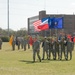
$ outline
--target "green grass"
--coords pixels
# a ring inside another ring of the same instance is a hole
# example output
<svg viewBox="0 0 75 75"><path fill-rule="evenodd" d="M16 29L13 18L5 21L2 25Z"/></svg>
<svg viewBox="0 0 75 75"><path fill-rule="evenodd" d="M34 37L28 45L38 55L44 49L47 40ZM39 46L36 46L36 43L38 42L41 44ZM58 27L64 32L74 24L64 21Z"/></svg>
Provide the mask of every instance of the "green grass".
<svg viewBox="0 0 75 75"><path fill-rule="evenodd" d="M44 60L41 62L39 62L37 56L36 58L36 62L34 63L32 63L32 49L28 49L25 51L22 49L18 50L16 46L16 50L14 51L12 51L12 49L10 45L8 44L10 43L3 43L2 50L0 50L0 75L75 75L75 49L73 52L73 59L69 61L62 61L54 60L56 61L50 60ZM42 48L40 54L41 56L42 58Z"/></svg>

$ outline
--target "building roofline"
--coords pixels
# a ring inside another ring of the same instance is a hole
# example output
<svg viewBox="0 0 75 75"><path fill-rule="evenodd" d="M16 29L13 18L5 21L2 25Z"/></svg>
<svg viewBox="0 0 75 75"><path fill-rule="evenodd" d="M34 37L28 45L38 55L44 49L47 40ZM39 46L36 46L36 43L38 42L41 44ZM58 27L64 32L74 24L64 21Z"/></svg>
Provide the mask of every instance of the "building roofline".
<svg viewBox="0 0 75 75"><path fill-rule="evenodd" d="M32 19L38 17L40 15L36 15L32 17L29 17L29 19Z"/></svg>
<svg viewBox="0 0 75 75"><path fill-rule="evenodd" d="M48 15L67 15L65 16L70 15L75 15L75 14L45 14Z"/></svg>

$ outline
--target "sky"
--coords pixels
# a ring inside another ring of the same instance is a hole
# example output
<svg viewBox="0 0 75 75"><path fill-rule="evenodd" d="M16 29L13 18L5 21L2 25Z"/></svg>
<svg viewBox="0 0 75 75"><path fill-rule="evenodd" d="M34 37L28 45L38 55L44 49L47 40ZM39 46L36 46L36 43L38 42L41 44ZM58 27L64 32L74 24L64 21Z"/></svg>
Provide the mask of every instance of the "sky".
<svg viewBox="0 0 75 75"><path fill-rule="evenodd" d="M74 14L75 12L75 0L9 0L9 24L9 28L12 29L16 31L21 29L22 28L28 28L27 23L27 18L38 15L39 13L39 11L44 10L46 10L46 14ZM7 13L8 9L7 6L7 2L8 0L0 0L0 28L5 29L7 29L8 27L8 17Z"/></svg>

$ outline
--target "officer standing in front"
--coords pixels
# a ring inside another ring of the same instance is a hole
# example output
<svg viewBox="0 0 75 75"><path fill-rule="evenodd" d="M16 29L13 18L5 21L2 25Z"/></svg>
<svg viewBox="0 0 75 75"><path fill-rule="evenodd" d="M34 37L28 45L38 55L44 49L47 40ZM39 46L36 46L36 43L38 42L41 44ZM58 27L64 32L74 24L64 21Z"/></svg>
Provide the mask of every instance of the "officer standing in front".
<svg viewBox="0 0 75 75"><path fill-rule="evenodd" d="M40 63L41 62L41 58L39 54L40 52L40 43L37 38L36 36L35 38L32 46L33 50L33 62L35 62L36 52L39 59Z"/></svg>
<svg viewBox="0 0 75 75"><path fill-rule="evenodd" d="M48 42L47 37L45 37L43 43L42 42L43 51L43 55L42 60L44 60L45 54L46 51L47 60L48 58L48 54L49 44L49 40Z"/></svg>

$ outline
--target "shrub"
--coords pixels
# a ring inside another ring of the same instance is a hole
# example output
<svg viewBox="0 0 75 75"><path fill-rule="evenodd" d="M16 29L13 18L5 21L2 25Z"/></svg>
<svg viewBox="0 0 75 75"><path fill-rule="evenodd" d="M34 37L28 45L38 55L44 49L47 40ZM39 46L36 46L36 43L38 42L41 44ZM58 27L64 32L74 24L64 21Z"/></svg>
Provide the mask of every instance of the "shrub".
<svg viewBox="0 0 75 75"><path fill-rule="evenodd" d="M1 37L1 38L3 42L8 42L9 41L9 37L5 36Z"/></svg>

